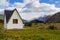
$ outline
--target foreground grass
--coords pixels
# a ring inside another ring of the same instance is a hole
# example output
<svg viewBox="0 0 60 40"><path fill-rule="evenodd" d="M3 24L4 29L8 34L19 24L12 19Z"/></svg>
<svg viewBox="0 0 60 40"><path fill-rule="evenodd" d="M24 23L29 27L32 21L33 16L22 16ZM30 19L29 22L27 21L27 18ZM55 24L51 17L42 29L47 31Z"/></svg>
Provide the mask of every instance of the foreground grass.
<svg viewBox="0 0 60 40"><path fill-rule="evenodd" d="M46 29L42 29L35 27L35 29L32 25L32 28L20 29L16 30L18 29L10 30L6 30L0 29L0 40L60 40L60 30L54 30ZM0 25L1 27L2 25L3 24Z"/></svg>
<svg viewBox="0 0 60 40"><path fill-rule="evenodd" d="M52 30L40 29L22 29L24 30L20 29L22 30L8 30L2 33L5 35L4 39L6 36L6 39L9 39L7 38L12 39L10 38L15 39L19 40L17 39L22 40L60 40L60 30Z"/></svg>

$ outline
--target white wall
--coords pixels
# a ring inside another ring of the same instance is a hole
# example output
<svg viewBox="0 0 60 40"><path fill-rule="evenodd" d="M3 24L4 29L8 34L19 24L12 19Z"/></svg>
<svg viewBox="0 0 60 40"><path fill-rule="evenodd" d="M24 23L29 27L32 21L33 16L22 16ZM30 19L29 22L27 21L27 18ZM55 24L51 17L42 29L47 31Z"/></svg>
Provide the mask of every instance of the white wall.
<svg viewBox="0 0 60 40"><path fill-rule="evenodd" d="M22 21L16 11L14 11L14 12L7 25L7 29L22 29L24 25ZM18 19L18 24L13 24L13 19Z"/></svg>
<svg viewBox="0 0 60 40"><path fill-rule="evenodd" d="M4 15L4 27L5 29L7 25L6 22L6 15Z"/></svg>

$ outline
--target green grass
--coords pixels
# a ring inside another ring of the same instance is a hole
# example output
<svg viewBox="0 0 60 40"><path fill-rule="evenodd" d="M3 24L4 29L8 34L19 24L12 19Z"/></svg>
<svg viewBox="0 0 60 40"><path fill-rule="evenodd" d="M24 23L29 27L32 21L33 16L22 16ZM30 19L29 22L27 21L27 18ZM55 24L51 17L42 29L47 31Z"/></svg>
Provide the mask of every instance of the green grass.
<svg viewBox="0 0 60 40"><path fill-rule="evenodd" d="M26 25L25 29L18 29L10 30L6 30L0 29L0 40L60 40L60 30L56 30L44 29L43 27L43 29L35 27L36 26L27 27ZM41 25L46 25L47 27L47 24L43 24ZM54 24L58 26L60 25L58 24ZM3 24L0 24L1 27ZM50 25L52 25L51 23Z"/></svg>
<svg viewBox="0 0 60 40"><path fill-rule="evenodd" d="M7 39L10 38L16 39L15 38L22 40L20 39L25 40L60 40L60 30L53 30L41 29L23 29L19 30L8 30L3 33L5 34Z"/></svg>

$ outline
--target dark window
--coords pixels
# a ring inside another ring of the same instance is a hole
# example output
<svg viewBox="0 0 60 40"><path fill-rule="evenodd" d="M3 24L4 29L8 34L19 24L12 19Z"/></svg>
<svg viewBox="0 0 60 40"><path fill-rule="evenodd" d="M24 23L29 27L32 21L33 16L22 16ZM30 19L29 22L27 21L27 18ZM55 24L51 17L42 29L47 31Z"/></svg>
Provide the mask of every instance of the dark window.
<svg viewBox="0 0 60 40"><path fill-rule="evenodd" d="M18 24L18 19L13 19L13 24Z"/></svg>

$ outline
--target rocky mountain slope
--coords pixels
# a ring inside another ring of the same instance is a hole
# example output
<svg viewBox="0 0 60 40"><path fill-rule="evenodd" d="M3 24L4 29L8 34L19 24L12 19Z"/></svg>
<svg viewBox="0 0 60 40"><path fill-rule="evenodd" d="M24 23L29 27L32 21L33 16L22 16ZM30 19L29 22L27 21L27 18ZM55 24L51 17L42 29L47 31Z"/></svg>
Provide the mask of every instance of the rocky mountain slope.
<svg viewBox="0 0 60 40"><path fill-rule="evenodd" d="M60 12L57 13L53 15L49 18L48 18L47 22L59 23L60 23Z"/></svg>

